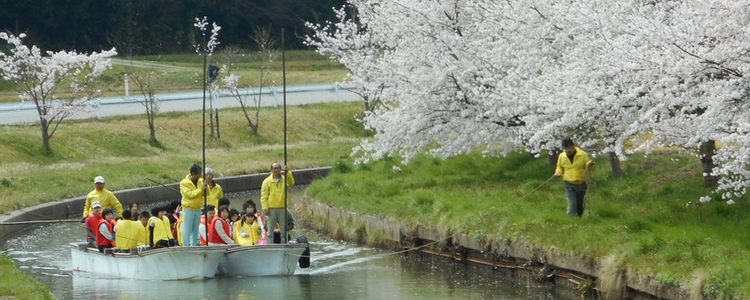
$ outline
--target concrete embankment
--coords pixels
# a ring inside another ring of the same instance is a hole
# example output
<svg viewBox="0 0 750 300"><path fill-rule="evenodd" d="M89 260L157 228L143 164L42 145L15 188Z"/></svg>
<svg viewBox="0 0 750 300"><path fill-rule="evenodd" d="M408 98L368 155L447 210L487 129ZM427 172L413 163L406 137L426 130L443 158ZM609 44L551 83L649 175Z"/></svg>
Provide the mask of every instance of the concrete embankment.
<svg viewBox="0 0 750 300"><path fill-rule="evenodd" d="M658 283L652 276L645 276L628 272L623 266L623 262L614 256L599 260L568 253L560 253L553 248L535 247L523 242L506 240L480 241L466 233L409 223L393 219L364 215L323 204L312 199L297 199L294 213L298 221L306 227L338 239L367 244L374 247L387 248L399 251L416 248L420 251L456 259L461 261L479 263L509 270L515 274L531 277L543 281L549 281L559 286L575 288L585 297L586 293L592 293L596 290L609 293L610 299L616 299L621 297L637 299L686 299L691 298L690 292L683 287Z"/></svg>
<svg viewBox="0 0 750 300"><path fill-rule="evenodd" d="M5 237L29 226L28 224L6 225L6 223L40 220L59 220L71 218L80 218L85 204L85 196L45 203L30 207L13 211L0 217L0 237ZM179 183L174 183L159 186L113 191L126 209L132 203L147 204L180 199L180 195L175 191L179 191ZM217 178L216 182L221 185L225 192L235 192L259 189L264 179L268 177L269 173L247 175L222 178ZM295 170L294 173L297 184L309 184L314 180L326 177L330 173L331 167Z"/></svg>

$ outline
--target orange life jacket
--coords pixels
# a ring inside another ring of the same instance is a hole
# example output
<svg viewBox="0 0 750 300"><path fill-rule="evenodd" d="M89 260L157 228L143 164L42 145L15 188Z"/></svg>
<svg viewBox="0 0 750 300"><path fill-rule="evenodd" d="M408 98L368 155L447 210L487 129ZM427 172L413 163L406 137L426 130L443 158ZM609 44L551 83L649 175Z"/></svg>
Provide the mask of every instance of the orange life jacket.
<svg viewBox="0 0 750 300"><path fill-rule="evenodd" d="M231 236L231 231L229 223L223 219L217 216L212 220L209 230L209 242L219 244L226 244L226 242L219 236L218 232L215 228L217 222L221 222L223 226L224 231L227 236Z"/></svg>
<svg viewBox="0 0 750 300"><path fill-rule="evenodd" d="M112 242L105 237L103 235L99 230L98 228L103 224L106 224L111 234L113 231L114 225L112 222L108 222L106 219L102 219L96 227L97 229L96 231L97 243L98 246L113 246Z"/></svg>

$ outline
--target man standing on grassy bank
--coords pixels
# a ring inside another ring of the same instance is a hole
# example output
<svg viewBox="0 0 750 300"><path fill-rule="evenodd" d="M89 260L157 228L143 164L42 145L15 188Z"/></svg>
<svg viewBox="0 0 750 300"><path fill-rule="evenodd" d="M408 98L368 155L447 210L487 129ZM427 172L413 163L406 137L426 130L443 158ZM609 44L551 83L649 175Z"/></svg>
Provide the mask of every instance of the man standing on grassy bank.
<svg viewBox="0 0 750 300"><path fill-rule="evenodd" d="M281 240L285 241L288 231L293 229L294 225L292 217L286 209L290 201L288 197L284 192L285 190L284 185L290 187L295 185L295 180L293 174L286 165L284 168L284 174L282 174L282 166L278 163L273 163L271 175L263 181L261 189L261 199L262 209L267 217L268 223L268 231L273 232L278 222L281 230ZM284 222L285 215L287 220ZM286 197L286 205L284 202Z"/></svg>
<svg viewBox="0 0 750 300"><path fill-rule="evenodd" d="M202 177L202 166L197 164L193 164L190 169L190 173L180 183L180 190L182 197L183 216L181 216L182 222L181 228L185 246L198 246L199 227L201 215L201 208L204 203L204 193L206 186Z"/></svg>
<svg viewBox="0 0 750 300"><path fill-rule="evenodd" d="M84 208L83 215L83 221L92 213L92 204L95 202L99 202L103 210L108 209L113 209L115 214L116 215L123 212L123 208L118 198L110 191L105 188L106 180L101 176L97 176L94 180L95 186L95 190L91 191L87 196Z"/></svg>
<svg viewBox="0 0 750 300"><path fill-rule="evenodd" d="M586 152L575 146L574 142L570 138L566 138L561 142L564 152L559 155L556 170L554 176L558 178L562 176L565 183L565 187L568 200L568 216L583 216L585 202L584 201L587 189L586 178L587 172L592 172L595 168L595 163L591 160Z"/></svg>

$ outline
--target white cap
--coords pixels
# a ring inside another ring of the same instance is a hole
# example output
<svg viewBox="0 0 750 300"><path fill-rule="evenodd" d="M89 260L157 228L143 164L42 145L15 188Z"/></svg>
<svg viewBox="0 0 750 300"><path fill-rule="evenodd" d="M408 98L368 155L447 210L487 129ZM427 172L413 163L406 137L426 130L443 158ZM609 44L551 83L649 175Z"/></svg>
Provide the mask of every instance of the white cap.
<svg viewBox="0 0 750 300"><path fill-rule="evenodd" d="M101 176L97 176L94 180L94 183L106 183L105 178Z"/></svg>
<svg viewBox="0 0 750 300"><path fill-rule="evenodd" d="M100 207L101 208L102 206L100 202L98 201L94 201L92 204L92 208Z"/></svg>

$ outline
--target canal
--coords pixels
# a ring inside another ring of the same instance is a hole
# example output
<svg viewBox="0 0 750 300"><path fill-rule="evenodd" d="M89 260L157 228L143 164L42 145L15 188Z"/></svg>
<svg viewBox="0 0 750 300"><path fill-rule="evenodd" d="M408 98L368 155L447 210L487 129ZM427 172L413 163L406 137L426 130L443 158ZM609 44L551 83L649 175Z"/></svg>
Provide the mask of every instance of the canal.
<svg viewBox="0 0 750 300"><path fill-rule="evenodd" d="M297 234L306 234L311 240L312 260L310 269L298 269L295 275L286 277L244 278L219 277L205 280L167 281L143 281L90 278L71 274L71 256L69 243L84 240L86 231L80 223L56 223L30 227L23 232L0 241L0 248L4 254L12 258L20 269L31 274L40 281L50 285L53 292L59 299L323 299L327 300L348 299L527 299L575 299L575 293L566 289L557 289L549 285L526 279L514 277L502 270L494 270L488 267L466 264L414 252L396 255L389 251L378 250L340 241L333 241L310 232L298 230ZM258 199L256 192L232 194L232 207L239 207L246 198ZM290 193L292 197L301 197L303 190L296 189Z"/></svg>

